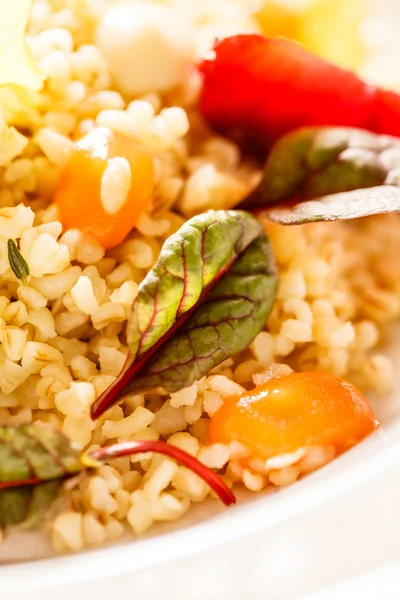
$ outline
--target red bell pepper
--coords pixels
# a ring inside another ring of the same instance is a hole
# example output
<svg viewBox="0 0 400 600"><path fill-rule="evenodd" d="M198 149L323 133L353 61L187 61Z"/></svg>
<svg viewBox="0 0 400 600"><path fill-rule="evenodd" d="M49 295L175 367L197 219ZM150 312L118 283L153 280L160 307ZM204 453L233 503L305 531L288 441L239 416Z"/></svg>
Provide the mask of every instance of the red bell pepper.
<svg viewBox="0 0 400 600"><path fill-rule="evenodd" d="M278 137L295 128L307 125L335 125L357 127L375 132L400 136L400 95L365 83L354 74L331 64L308 52L296 43L286 39L267 39L260 35L238 35L218 41L214 48L213 57L204 61L199 67L204 79L201 101L201 109L204 116L215 129L240 141L251 142L264 149L269 147Z"/></svg>

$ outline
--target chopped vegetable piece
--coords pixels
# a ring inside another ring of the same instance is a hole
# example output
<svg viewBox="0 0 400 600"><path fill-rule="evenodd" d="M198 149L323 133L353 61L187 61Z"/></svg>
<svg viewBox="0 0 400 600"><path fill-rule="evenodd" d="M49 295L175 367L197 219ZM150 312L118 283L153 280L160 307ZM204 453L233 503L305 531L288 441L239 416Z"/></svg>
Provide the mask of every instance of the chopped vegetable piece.
<svg viewBox="0 0 400 600"><path fill-rule="evenodd" d="M201 102L201 111L211 125L221 132L232 135L240 141L250 142L265 150L278 138L292 129L307 125L340 125L364 128L376 132L400 136L400 96L387 90L365 84L354 74L328 63L307 51L294 42L284 39L269 39L254 34L229 37L215 44L213 57L203 62L200 67L204 80Z"/></svg>
<svg viewBox="0 0 400 600"><path fill-rule="evenodd" d="M19 279L25 284L30 273L29 267L14 241L11 239L9 239L7 244L8 250L8 257L10 266L15 276Z"/></svg>
<svg viewBox="0 0 400 600"><path fill-rule="evenodd" d="M221 408L212 416L209 433L210 442L228 444L233 441L240 442L248 449L250 458L260 458L264 460L277 455L293 452L300 448L334 445L338 453L358 442L370 433L378 426L378 422L366 399L355 387L338 377L324 372L309 372L307 373L294 373L269 380L267 383L248 392L225 399Z"/></svg>
<svg viewBox="0 0 400 600"><path fill-rule="evenodd" d="M80 454L61 432L36 424L19 426L0 425L0 528L20 524L26 528L35 526L49 509L58 493L64 480L87 469L97 469L104 462L113 458L145 452L154 452L168 456L178 461L201 477L216 493L227 506L236 502L234 495L219 476L189 454L173 445L158 441L138 441L122 443L97 449L87 454Z"/></svg>
<svg viewBox="0 0 400 600"><path fill-rule="evenodd" d="M25 30L31 3L31 0L14 0L10 9L10 3L6 0L0 0L0 86L8 84L12 84L36 90L42 89L43 83L43 76L32 60L30 53L25 40Z"/></svg>
<svg viewBox="0 0 400 600"><path fill-rule="evenodd" d="M134 302L128 332L131 352L119 377L92 405L92 417L97 418L122 396L133 391L162 388L173 393L199 379L222 361L245 348L264 327L273 305L277 289L277 276L272 249L259 221L248 213L240 211L222 211L209 211L190 219L164 245L157 263L139 286L139 292Z"/></svg>
<svg viewBox="0 0 400 600"><path fill-rule="evenodd" d="M64 229L77 228L100 242L106 250L118 245L136 225L141 214L151 209L154 181L153 164L150 155L138 144L130 138L121 134L116 134L107 128L101 127L93 130L75 143L61 176L55 196L55 200Z"/></svg>

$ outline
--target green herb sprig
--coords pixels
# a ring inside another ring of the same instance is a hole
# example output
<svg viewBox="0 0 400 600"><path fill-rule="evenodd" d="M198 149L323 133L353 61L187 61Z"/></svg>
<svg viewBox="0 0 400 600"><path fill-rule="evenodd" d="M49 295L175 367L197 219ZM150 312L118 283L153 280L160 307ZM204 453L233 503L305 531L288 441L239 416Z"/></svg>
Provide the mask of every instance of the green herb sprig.
<svg viewBox="0 0 400 600"><path fill-rule="evenodd" d="M27 278L30 273L29 267L26 261L22 255L13 239L8 239L7 245L8 251L8 257L10 266L15 276L19 279L25 284L27 283Z"/></svg>

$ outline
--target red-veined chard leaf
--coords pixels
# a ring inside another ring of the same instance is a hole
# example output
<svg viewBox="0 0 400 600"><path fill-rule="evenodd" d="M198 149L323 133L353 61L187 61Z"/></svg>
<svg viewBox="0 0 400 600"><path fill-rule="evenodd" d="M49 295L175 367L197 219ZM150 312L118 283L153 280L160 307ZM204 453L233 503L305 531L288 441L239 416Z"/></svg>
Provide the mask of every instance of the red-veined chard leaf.
<svg viewBox="0 0 400 600"><path fill-rule="evenodd" d="M26 530L32 528L39 524L50 510L54 502L59 495L61 488L63 484L63 480L57 479L35 485L15 487L0 489L0 530L13 525L18 525L23 526Z"/></svg>
<svg viewBox="0 0 400 600"><path fill-rule="evenodd" d="M400 139L388 136L381 136L359 129L332 127L310 127L297 130L281 138L273 148L267 160L262 181L258 186L239 206L245 208L262 210L262 215L281 224L297 224L321 220L351 219L399 210L399 194L396 188L400 183ZM288 206L274 208L287 202Z"/></svg>
<svg viewBox="0 0 400 600"><path fill-rule="evenodd" d="M51 507L59 493L65 480L86 470L94 470L109 459L146 452L153 452L166 455L178 461L204 479L227 506L235 502L235 496L219 476L192 456L177 447L162 441L151 441L147 440L122 443L96 449L87 454L83 454L76 450L61 432L38 424L20 425L0 425L0 530L13 525L21 525L25 528L34 527L41 521Z"/></svg>
<svg viewBox="0 0 400 600"><path fill-rule="evenodd" d="M191 384L224 360L246 347L263 328L273 305L277 288L277 276L272 249L259 221L251 214L241 211L221 211L208 212L192 218L165 242L157 262L140 285L138 295L133 304L128 333L130 354L122 372L115 382L92 406L92 416L96 418L121 397L129 392L158 389L174 392Z"/></svg>
<svg viewBox="0 0 400 600"><path fill-rule="evenodd" d="M50 428L37 426L33 424L29 424L16 427L0 425L0 485L12 481L27 482L44 481L62 478L75 474L81 470L79 454L71 445L65 436L59 432Z"/></svg>
<svg viewBox="0 0 400 600"><path fill-rule="evenodd" d="M277 207L269 209L264 215L270 220L283 225L297 225L312 222L323 221L346 220L387 213L400 211L400 188L386 185L367 189L362 189L328 195L315 200L301 202L290 207Z"/></svg>
<svg viewBox="0 0 400 600"><path fill-rule="evenodd" d="M22 523L26 526L31 526L39 520L51 505L57 494L63 480L80 472L83 468L79 453L71 445L62 433L52 429L32 424L16 427L0 425L0 528L17 523Z"/></svg>

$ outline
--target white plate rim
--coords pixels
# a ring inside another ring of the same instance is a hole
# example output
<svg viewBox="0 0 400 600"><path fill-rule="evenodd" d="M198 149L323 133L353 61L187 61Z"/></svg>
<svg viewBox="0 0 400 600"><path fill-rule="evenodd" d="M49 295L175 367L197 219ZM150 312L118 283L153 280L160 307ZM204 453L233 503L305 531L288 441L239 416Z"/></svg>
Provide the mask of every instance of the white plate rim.
<svg viewBox="0 0 400 600"><path fill-rule="evenodd" d="M82 552L78 554L65 555L47 559L0 566L1 593L11 593L48 588L55 586L93 580L97 578L113 576L176 560L244 537L291 518L324 502L350 491L364 482L400 462L400 443L395 440L400 438L400 427L397 423L387 431L379 430L363 442L328 465L293 485L273 495L260 496L254 501L245 503L209 519L179 530L144 539Z"/></svg>

